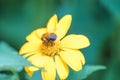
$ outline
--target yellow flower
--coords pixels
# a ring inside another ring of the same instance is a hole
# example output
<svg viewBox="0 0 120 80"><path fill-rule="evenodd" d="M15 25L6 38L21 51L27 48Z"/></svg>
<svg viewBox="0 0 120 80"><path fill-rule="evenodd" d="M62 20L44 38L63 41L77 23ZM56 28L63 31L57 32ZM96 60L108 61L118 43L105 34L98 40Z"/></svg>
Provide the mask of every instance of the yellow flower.
<svg viewBox="0 0 120 80"><path fill-rule="evenodd" d="M34 72L34 71L39 70L41 69L41 73L43 80L55 80L56 76L56 70L58 74L60 79L65 79L67 78L69 73L69 69L68 66L70 66L73 70L78 71L82 69L82 67L85 63L85 59L81 51L78 50L89 46L90 44L90 43L87 37L83 35L77 34L79 35L74 34L66 35L68 36L64 37L65 36L67 32L70 27L72 19L72 16L70 15L65 15L58 23L57 15L55 14L54 16L49 19L51 20L49 20L46 28L42 28L35 30L29 35L26 38L27 42L22 46L19 53L23 55L23 57L29 59L27 60L33 64L33 66L27 66L25 67L25 71L27 72L29 76L32 76Z"/></svg>

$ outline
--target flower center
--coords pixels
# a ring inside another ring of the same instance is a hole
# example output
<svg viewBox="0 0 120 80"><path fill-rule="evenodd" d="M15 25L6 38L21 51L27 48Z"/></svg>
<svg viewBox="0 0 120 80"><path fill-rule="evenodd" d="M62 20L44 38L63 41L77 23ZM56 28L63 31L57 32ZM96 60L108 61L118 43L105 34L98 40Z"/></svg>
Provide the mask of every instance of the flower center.
<svg viewBox="0 0 120 80"><path fill-rule="evenodd" d="M60 46L59 43L61 42L57 41L56 42L57 37L56 34L52 33L46 33L42 35L41 39L43 42L40 49L42 54L45 55L49 56L53 56L57 54L60 50Z"/></svg>

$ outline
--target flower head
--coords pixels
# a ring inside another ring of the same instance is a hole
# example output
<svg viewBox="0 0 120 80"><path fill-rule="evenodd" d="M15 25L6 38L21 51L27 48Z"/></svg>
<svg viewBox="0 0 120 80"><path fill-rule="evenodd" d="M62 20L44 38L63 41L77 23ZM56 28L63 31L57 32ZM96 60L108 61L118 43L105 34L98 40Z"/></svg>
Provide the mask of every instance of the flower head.
<svg viewBox="0 0 120 80"><path fill-rule="evenodd" d="M55 14L54 16L49 19L51 20L49 20L46 28L42 28L35 30L29 35L26 38L27 42L22 46L19 53L24 55L22 56L26 58L27 58L29 62L30 62L34 65L32 66L27 66L25 67L25 71L27 72L29 76L32 76L34 72L34 71L39 70L41 69L41 73L43 80L55 80L56 76L56 70L58 74L60 79L66 79L69 73L69 69L68 66L72 68L73 70L78 71L82 69L82 67L85 63L85 59L81 51L78 50L89 46L90 44L88 39L86 36L78 34L71 34L64 37L66 34L71 24L72 17L70 16L72 15L65 15L58 23L57 15Z"/></svg>

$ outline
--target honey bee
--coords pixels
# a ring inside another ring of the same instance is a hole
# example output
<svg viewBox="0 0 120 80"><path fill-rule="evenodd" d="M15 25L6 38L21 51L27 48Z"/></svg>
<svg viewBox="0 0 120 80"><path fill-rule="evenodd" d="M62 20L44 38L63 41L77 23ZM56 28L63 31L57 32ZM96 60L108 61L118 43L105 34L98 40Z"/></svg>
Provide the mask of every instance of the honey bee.
<svg viewBox="0 0 120 80"><path fill-rule="evenodd" d="M42 35L41 39L45 45L50 46L54 45L54 43L57 38L56 34L52 33L48 34L50 33L46 33Z"/></svg>

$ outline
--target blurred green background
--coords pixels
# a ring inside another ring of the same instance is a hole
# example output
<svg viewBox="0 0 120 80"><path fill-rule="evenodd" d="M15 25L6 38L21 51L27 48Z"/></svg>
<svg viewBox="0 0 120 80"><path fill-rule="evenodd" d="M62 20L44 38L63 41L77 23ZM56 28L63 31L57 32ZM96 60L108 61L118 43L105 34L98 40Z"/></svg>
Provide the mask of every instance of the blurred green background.
<svg viewBox="0 0 120 80"><path fill-rule="evenodd" d="M108 68L104 71L102 71L94 73L85 80L119 80L120 78L120 27L120 0L0 0L0 41L4 41L11 45L13 47L18 51L25 41L25 37L35 29L46 26L47 22L49 19L53 14L57 14L59 19L66 14L71 14L73 19L72 20L71 28L70 29L68 33L69 35L70 33L81 34L85 35L90 39L91 45L87 48L82 50L86 58L86 64L95 65L104 65Z"/></svg>

